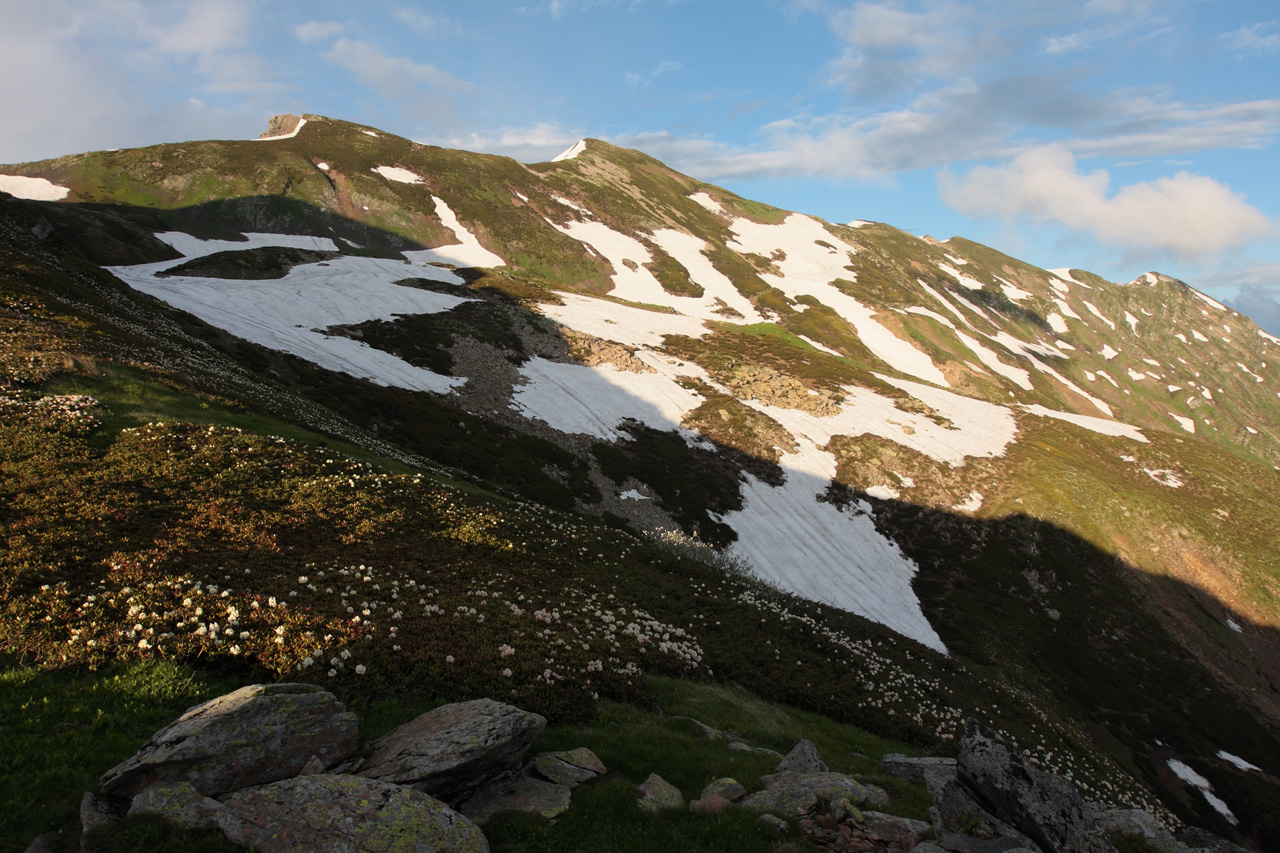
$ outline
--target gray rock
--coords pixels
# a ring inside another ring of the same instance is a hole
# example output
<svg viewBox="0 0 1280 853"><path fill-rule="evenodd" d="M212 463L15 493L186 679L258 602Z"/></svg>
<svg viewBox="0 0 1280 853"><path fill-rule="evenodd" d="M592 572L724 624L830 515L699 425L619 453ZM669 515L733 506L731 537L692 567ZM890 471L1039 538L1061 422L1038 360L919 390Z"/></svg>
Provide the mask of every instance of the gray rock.
<svg viewBox="0 0 1280 853"><path fill-rule="evenodd" d="M127 814L128 800L88 792L83 795L80 810L80 817L83 839L92 832L102 827L111 827L122 821ZM82 843L82 850L86 845Z"/></svg>
<svg viewBox="0 0 1280 853"><path fill-rule="evenodd" d="M829 772L812 774L778 773L761 777L766 789L750 795L741 801L741 806L750 810L788 817L797 816L812 810L821 799L830 802L847 799L854 804L864 803L869 795L868 787L843 774Z"/></svg>
<svg viewBox="0 0 1280 853"><path fill-rule="evenodd" d="M676 787L667 782L655 773L651 775L642 783L637 788L641 795L637 802L638 807L644 811L652 813L668 809L682 809L685 804L684 796Z"/></svg>
<svg viewBox="0 0 1280 853"><path fill-rule="evenodd" d="M526 768L526 774L533 772L551 782L572 787L591 781L606 772L606 767L594 753L584 747L573 750L557 752L542 753L536 756Z"/></svg>
<svg viewBox="0 0 1280 853"><path fill-rule="evenodd" d="M545 718L490 699L482 699L442 706L424 714L370 744L366 755L353 764L349 771L366 778L406 785L451 803L459 802L488 783L517 770L525 753L547 724Z"/></svg>
<svg viewBox="0 0 1280 853"><path fill-rule="evenodd" d="M1097 821L1101 829L1107 833L1121 833L1127 835L1140 837L1149 844L1167 853L1186 853L1188 848L1162 827L1152 815L1142 809L1116 809L1101 811L1097 816Z"/></svg>
<svg viewBox="0 0 1280 853"><path fill-rule="evenodd" d="M261 853L366 853L372 851L487 853L489 845L479 828L467 818L426 794L396 785L349 775L326 774L294 778L238 791L225 796L218 821L228 839L243 846L251 846Z"/></svg>
<svg viewBox="0 0 1280 853"><path fill-rule="evenodd" d="M777 751L766 748L752 746L739 741L732 741L727 745L730 751L768 756L780 759L784 756Z"/></svg>
<svg viewBox="0 0 1280 853"><path fill-rule="evenodd" d="M956 833L945 833L938 836L937 844L944 850L954 853L1042 853L1039 848L1016 836L997 836L993 838L976 838L968 835Z"/></svg>
<svg viewBox="0 0 1280 853"><path fill-rule="evenodd" d="M744 798L748 793L746 788L734 779L725 777L713 781L703 788L700 794L701 799L711 796L720 796L732 802L736 802Z"/></svg>
<svg viewBox="0 0 1280 853"><path fill-rule="evenodd" d="M875 811L865 811L860 822L864 826L866 835L872 840L880 841L899 848L909 850L913 849L924 833L931 832L933 828L931 824L913 819L891 815Z"/></svg>
<svg viewBox="0 0 1280 853"><path fill-rule="evenodd" d="M535 815L551 821L569 809L571 798L571 786L524 776L513 776L489 784L467 800L461 807L462 814L479 825L484 825L496 813L513 811Z"/></svg>
<svg viewBox="0 0 1280 853"><path fill-rule="evenodd" d="M217 816L224 808L222 803L204 796L189 783L182 781L164 781L148 787L136 796L130 804L127 815L133 817L144 815L157 815L186 829L209 829L218 827Z"/></svg>
<svg viewBox="0 0 1280 853"><path fill-rule="evenodd" d="M178 720L153 735L136 755L106 772L100 782L102 793L130 798L159 781L185 781L206 796L215 796L244 787L271 782L296 775L314 754L329 767L352 755L357 745L357 720L333 695L314 685L304 684L250 685L187 710Z"/></svg>
<svg viewBox="0 0 1280 853"><path fill-rule="evenodd" d="M705 724L693 718L684 716L674 716L669 719L686 722L692 726L699 735L701 737L706 740L720 740L725 738L725 734L721 731Z"/></svg>
<svg viewBox="0 0 1280 853"><path fill-rule="evenodd" d="M802 774L821 773L827 772L828 768L814 745L809 740L800 740L775 769L774 773L790 772Z"/></svg>
<svg viewBox="0 0 1280 853"><path fill-rule="evenodd" d="M989 813L1013 826L1037 844L1046 853L1114 853L1115 848L1087 811L1083 800L1073 785L1066 779L1031 766L1023 758L1015 746L998 738L993 731L971 720L966 723L960 742L957 768L959 780Z"/></svg>
<svg viewBox="0 0 1280 853"><path fill-rule="evenodd" d="M850 820L856 823L861 823L864 817L862 812L847 798L842 798L831 802L830 811L831 816L838 822L842 822Z"/></svg>
<svg viewBox="0 0 1280 853"><path fill-rule="evenodd" d="M784 820L770 813L766 813L761 815L758 821L762 827L775 834L781 836L789 834L791 829L790 825Z"/></svg>
<svg viewBox="0 0 1280 853"><path fill-rule="evenodd" d="M1034 842L1024 836L1013 827L990 814L956 778L945 785L934 796L930 810L935 831L939 839L949 839L953 849L982 853L989 848L996 853L1007 848L1029 846L1034 847Z"/></svg>
<svg viewBox="0 0 1280 853"><path fill-rule="evenodd" d="M1247 853L1246 849L1199 827L1189 826L1184 826L1177 831L1176 838L1187 847L1197 851L1209 851L1209 853Z"/></svg>
<svg viewBox="0 0 1280 853"><path fill-rule="evenodd" d="M952 758L930 757L917 758L891 753L881 757L882 768L890 775L917 784L925 785L931 796L956 777L956 760Z"/></svg>

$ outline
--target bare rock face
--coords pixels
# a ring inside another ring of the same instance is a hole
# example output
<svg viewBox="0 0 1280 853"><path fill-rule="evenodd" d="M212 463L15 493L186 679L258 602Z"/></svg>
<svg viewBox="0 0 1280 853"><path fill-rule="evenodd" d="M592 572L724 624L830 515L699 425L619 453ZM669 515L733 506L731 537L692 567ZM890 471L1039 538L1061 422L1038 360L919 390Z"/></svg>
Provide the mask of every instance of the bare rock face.
<svg viewBox="0 0 1280 853"><path fill-rule="evenodd" d="M274 116L270 119L267 131L259 137L263 139L266 139L291 133L298 125L301 120L300 116L289 114L280 114Z"/></svg>
<svg viewBox="0 0 1280 853"><path fill-rule="evenodd" d="M913 783L925 785L932 797L936 797L945 785L957 778L956 760L951 758L927 757L918 758L889 752L881 758L881 764L888 774Z"/></svg>
<svg viewBox="0 0 1280 853"><path fill-rule="evenodd" d="M186 829L212 829L218 826L217 816L225 808L220 802L204 796L187 782L162 782L147 788L132 800L127 816L157 815Z"/></svg>
<svg viewBox="0 0 1280 853"><path fill-rule="evenodd" d="M299 777L237 791L224 798L224 807L217 820L228 840L264 853L365 853L369 851L429 851L433 853L488 853L488 843L480 829L469 819L426 794L392 784L345 775L328 774Z"/></svg>
<svg viewBox="0 0 1280 853"><path fill-rule="evenodd" d="M353 755L357 744L357 720L332 694L315 685L286 683L248 686L189 709L178 720L153 735L136 755L106 772L99 783L103 794L130 799L146 788L161 781L186 781L202 794L209 797L294 776L314 757L329 767Z"/></svg>
<svg viewBox="0 0 1280 853"><path fill-rule="evenodd" d="M987 811L1011 825L1034 841L1046 853L1114 853L1115 848L1090 814L1074 785L1065 778L1036 768L1026 763L1014 745L999 739L994 731L971 720L966 725L960 742L957 766L959 780Z"/></svg>
<svg viewBox="0 0 1280 853"><path fill-rule="evenodd" d="M704 799L713 796L720 796L731 802L738 802L747 796L748 792L746 788L734 779L729 777L723 777L713 781L704 787L700 795Z"/></svg>
<svg viewBox="0 0 1280 853"><path fill-rule="evenodd" d="M452 803L457 803L488 783L517 770L526 752L545 727L546 718L490 699L482 699L442 706L424 714L370 744L368 754L351 765L350 771L362 777L405 785Z"/></svg>
<svg viewBox="0 0 1280 853"><path fill-rule="evenodd" d="M775 769L775 773L791 772L800 774L825 773L828 769L815 746L809 740L800 740Z"/></svg>

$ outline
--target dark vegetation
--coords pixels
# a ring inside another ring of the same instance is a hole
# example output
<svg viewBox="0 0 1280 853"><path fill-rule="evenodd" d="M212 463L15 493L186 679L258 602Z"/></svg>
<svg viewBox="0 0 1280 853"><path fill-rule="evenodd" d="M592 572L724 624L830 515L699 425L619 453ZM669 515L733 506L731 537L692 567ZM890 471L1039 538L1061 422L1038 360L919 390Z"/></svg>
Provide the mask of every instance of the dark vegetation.
<svg viewBox="0 0 1280 853"><path fill-rule="evenodd" d="M247 280L281 279L295 266L328 261L340 256L340 252L322 251L281 247L261 247L252 249L216 252L202 257L195 258L157 273L157 277L184 276Z"/></svg>

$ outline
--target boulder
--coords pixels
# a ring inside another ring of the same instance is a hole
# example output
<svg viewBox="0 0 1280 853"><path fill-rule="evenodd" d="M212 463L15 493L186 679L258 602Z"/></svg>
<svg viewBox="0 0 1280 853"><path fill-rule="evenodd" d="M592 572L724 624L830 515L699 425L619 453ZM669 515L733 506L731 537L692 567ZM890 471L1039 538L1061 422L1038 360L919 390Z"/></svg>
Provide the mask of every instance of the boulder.
<svg viewBox="0 0 1280 853"><path fill-rule="evenodd" d="M1035 846L1032 842L1013 827L990 814L957 779L953 779L933 795L930 810L935 831L942 846L965 853L999 853L1007 849Z"/></svg>
<svg viewBox="0 0 1280 853"><path fill-rule="evenodd" d="M690 810L696 813L715 814L720 814L729 809L732 803L722 795L712 794L690 802Z"/></svg>
<svg viewBox="0 0 1280 853"><path fill-rule="evenodd" d="M584 747L568 751L542 753L536 756L525 769L526 775L534 773L551 782L572 787L592 780L606 772L606 767L594 753Z"/></svg>
<svg viewBox="0 0 1280 853"><path fill-rule="evenodd" d="M881 757L881 764L887 774L909 782L925 785L931 796L956 777L957 760L952 758L930 757L917 758L899 754L889 753Z"/></svg>
<svg viewBox="0 0 1280 853"><path fill-rule="evenodd" d="M728 749L735 752L762 755L782 759L782 754L774 750L766 748L752 746L739 741L733 741L728 744Z"/></svg>
<svg viewBox="0 0 1280 853"><path fill-rule="evenodd" d="M1176 831L1176 839L1189 848L1198 853L1247 853L1246 849L1199 827L1185 826Z"/></svg>
<svg viewBox="0 0 1280 853"><path fill-rule="evenodd" d="M1034 841L1046 853L1114 853L1115 848L1087 810L1084 802L1070 780L1028 765L1014 745L999 739L994 731L970 719L966 724L960 741L957 768L958 779L988 812L1011 825Z"/></svg>
<svg viewBox="0 0 1280 853"><path fill-rule="evenodd" d="M223 798L224 808L217 821L231 842L252 847L260 853L365 853L372 850L488 853L488 841L474 823L445 804L421 792L388 783L348 775L327 774L300 777L236 791Z"/></svg>
<svg viewBox="0 0 1280 853"><path fill-rule="evenodd" d="M790 834L791 826L786 821L770 813L766 813L761 815L758 822L767 831L779 836Z"/></svg>
<svg viewBox="0 0 1280 853"><path fill-rule="evenodd" d="M182 781L164 781L148 787L134 798L128 809L128 816L157 815L186 829L210 829L218 827L218 815L224 808L223 804L200 793L189 783Z"/></svg>
<svg viewBox="0 0 1280 853"><path fill-rule="evenodd" d="M683 794L675 787L654 773L636 788L641 795L637 802L638 807L643 811L653 813L669 809L680 809L684 807L685 801Z"/></svg>
<svg viewBox="0 0 1280 853"><path fill-rule="evenodd" d="M801 774L823 773L828 771L827 765L823 761L815 746L809 740L800 740L775 769L775 773L791 772Z"/></svg>
<svg viewBox="0 0 1280 853"><path fill-rule="evenodd" d="M186 781L204 795L212 797L241 788L293 777L315 756L329 767L353 755L357 744L357 719L331 694L312 684L287 684L250 685L187 710L178 720L153 735L137 754L103 774L100 783L102 793L129 799L159 781Z"/></svg>
<svg viewBox="0 0 1280 853"><path fill-rule="evenodd" d="M488 783L517 770L525 753L547 724L544 717L489 699L482 699L442 706L424 714L370 744L366 755L345 769L365 778L405 785L452 803L457 803Z"/></svg>
<svg viewBox="0 0 1280 853"><path fill-rule="evenodd" d="M860 822L864 827L862 835L869 839L897 849L910 850L914 848L924 834L933 830L932 825L925 822L874 811L863 812L863 818Z"/></svg>
<svg viewBox="0 0 1280 853"><path fill-rule="evenodd" d="M745 787L732 778L725 777L711 781L699 794L704 799L713 796L720 796L732 802L737 802L744 798L748 793Z"/></svg>
<svg viewBox="0 0 1280 853"><path fill-rule="evenodd" d="M762 777L766 789L750 795L741 801L743 808L788 817L796 816L809 812L822 800L829 802L847 799L854 804L866 803L869 798L875 799L873 790L847 775L829 772L825 773L801 774L785 772Z"/></svg>
<svg viewBox="0 0 1280 853"><path fill-rule="evenodd" d="M547 820L554 819L569 809L571 797L571 786L524 776L512 776L489 784L467 800L461 807L462 814L479 825L484 825L492 816L501 812L515 811L538 816Z"/></svg>
<svg viewBox="0 0 1280 853"><path fill-rule="evenodd" d="M126 815L129 801L123 799L91 793L84 793L80 808L80 815L82 838L86 838L92 832L101 827L111 827L122 821Z"/></svg>

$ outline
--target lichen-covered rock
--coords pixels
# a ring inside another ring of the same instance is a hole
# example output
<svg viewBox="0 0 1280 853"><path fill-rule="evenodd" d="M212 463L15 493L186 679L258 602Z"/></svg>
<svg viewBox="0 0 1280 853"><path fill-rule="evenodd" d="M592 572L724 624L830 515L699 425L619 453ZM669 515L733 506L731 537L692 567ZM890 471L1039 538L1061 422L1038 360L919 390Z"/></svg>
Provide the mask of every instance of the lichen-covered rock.
<svg viewBox="0 0 1280 853"><path fill-rule="evenodd" d="M189 829L211 829L218 827L217 816L224 808L223 804L202 794L186 781L166 781L147 787L133 799L128 810L128 816L157 815L179 826Z"/></svg>
<svg viewBox="0 0 1280 853"><path fill-rule="evenodd" d="M100 782L102 793L129 798L159 781L186 781L202 794L213 797L241 788L295 776L314 754L329 767L352 755L357 745L357 719L331 694L312 684L287 684L251 685L188 709L178 720L153 735L136 755L106 772Z"/></svg>
<svg viewBox="0 0 1280 853"><path fill-rule="evenodd" d="M956 776L956 758L930 757L917 758L899 754L890 753L881 757L882 768L890 775L913 783L925 785L932 796Z"/></svg>
<svg viewBox="0 0 1280 853"><path fill-rule="evenodd" d="M710 782L701 792L700 797L704 799L711 796L720 796L732 802L736 802L744 798L748 794L747 789L733 778L725 777Z"/></svg>
<svg viewBox="0 0 1280 853"><path fill-rule="evenodd" d="M763 828L779 836L788 835L792 827L786 821L770 813L766 813L761 815L758 821Z"/></svg>
<svg viewBox="0 0 1280 853"><path fill-rule="evenodd" d="M684 796L678 789L654 773L636 788L641 795L636 803L641 810L653 813L668 809L682 809L685 804Z"/></svg>
<svg viewBox="0 0 1280 853"><path fill-rule="evenodd" d="M764 812L785 817L797 816L813 809L821 799L830 802L847 799L854 804L864 804L870 798L874 798L872 789L849 776L833 772L805 774L785 772L761 777L766 789L750 795L741 801L742 807L759 812Z"/></svg>
<svg viewBox="0 0 1280 853"><path fill-rule="evenodd" d="M791 772L801 774L823 773L828 771L828 767L822 759L814 744L807 740L800 740L780 763L775 768L775 773Z"/></svg>
<svg viewBox="0 0 1280 853"><path fill-rule="evenodd" d="M86 836L99 827L112 826L123 820L126 815L129 801L113 797L88 792L83 795L80 810L80 815L82 835Z"/></svg>
<svg viewBox="0 0 1280 853"><path fill-rule="evenodd" d="M863 813L861 822L864 826L863 833L866 838L899 849L912 850L926 832L932 832L932 825L925 822L874 811L868 811Z"/></svg>
<svg viewBox="0 0 1280 853"><path fill-rule="evenodd" d="M994 731L970 719L966 724L960 741L957 765L958 779L990 813L1010 824L1037 844L1046 853L1114 853L1115 848L1087 810L1083 801L1071 781L1028 765L1014 745L999 739Z"/></svg>
<svg viewBox="0 0 1280 853"><path fill-rule="evenodd" d="M254 847L259 853L367 853L371 851L392 851L444 853L488 853L488 843L480 829L469 819L424 793L388 783L347 775L323 774L295 778L233 792L222 799L225 806L217 820L227 838L237 844Z"/></svg>
<svg viewBox="0 0 1280 853"><path fill-rule="evenodd" d="M545 727L546 718L490 699L482 699L442 706L424 714L370 744L368 753L351 766L350 771L366 778L407 785L451 803L458 803L486 784L518 769L525 753Z"/></svg>
<svg viewBox="0 0 1280 853"><path fill-rule="evenodd" d="M571 786L524 776L513 776L488 784L460 806L462 814L479 825L484 825L492 816L501 812L515 811L538 816L548 820L554 819L569 809L571 798Z"/></svg>
<svg viewBox="0 0 1280 853"><path fill-rule="evenodd" d="M526 769L527 773L532 772L551 782L572 787L592 780L606 772L606 767L594 753L585 747L567 751L543 753L536 756Z"/></svg>
<svg viewBox="0 0 1280 853"><path fill-rule="evenodd" d="M690 810L696 813L715 814L720 814L730 808L732 803L723 796L712 794L690 802Z"/></svg>

